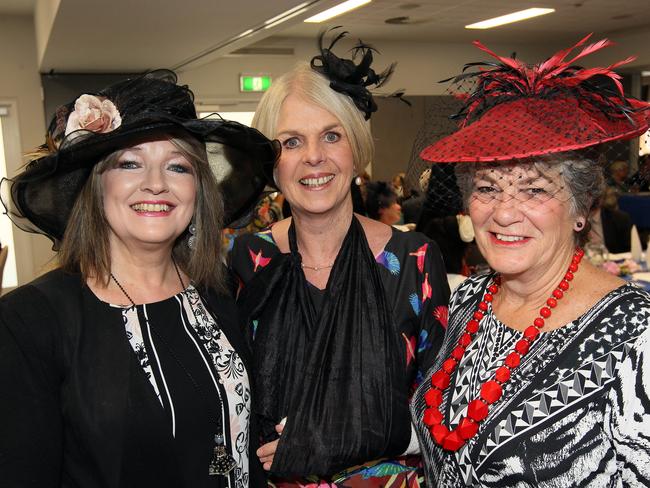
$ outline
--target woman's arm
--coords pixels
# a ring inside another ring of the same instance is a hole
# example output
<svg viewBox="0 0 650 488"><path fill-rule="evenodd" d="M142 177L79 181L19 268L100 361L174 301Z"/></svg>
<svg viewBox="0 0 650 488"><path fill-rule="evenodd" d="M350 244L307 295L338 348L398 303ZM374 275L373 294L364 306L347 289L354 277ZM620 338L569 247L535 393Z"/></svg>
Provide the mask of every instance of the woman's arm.
<svg viewBox="0 0 650 488"><path fill-rule="evenodd" d="M621 365L618 372L618 380L610 392L611 418L609 424L611 430L610 434L616 451L616 461L624 486L650 486L650 364L645 364L646 357L650 352L650 326L645 331L636 341Z"/></svg>
<svg viewBox="0 0 650 488"><path fill-rule="evenodd" d="M428 241L425 253L423 271L419 275L422 285L419 290L419 294L422 301L422 307L420 315L420 333L416 343L416 355L419 379L425 374L437 358L438 352L442 344L448 321L448 308L450 292L444 265L438 246L432 241Z"/></svg>
<svg viewBox="0 0 650 488"><path fill-rule="evenodd" d="M3 488L24 487L47 488L60 486L62 455L62 419L59 395L60 378L58 374L59 368L56 361L57 347L52 339L53 323L56 319L55 313L47 313L47 306L43 296L28 287L23 287L0 300L0 484Z"/></svg>

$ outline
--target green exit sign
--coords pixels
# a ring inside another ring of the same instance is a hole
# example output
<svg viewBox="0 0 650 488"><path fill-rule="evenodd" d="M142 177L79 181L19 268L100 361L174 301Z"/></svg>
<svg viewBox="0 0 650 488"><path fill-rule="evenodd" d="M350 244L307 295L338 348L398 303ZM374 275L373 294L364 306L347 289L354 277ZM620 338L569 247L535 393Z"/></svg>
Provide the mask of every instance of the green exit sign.
<svg viewBox="0 0 650 488"><path fill-rule="evenodd" d="M266 75L240 75L240 92L263 92L267 90L270 86L272 81L271 77Z"/></svg>

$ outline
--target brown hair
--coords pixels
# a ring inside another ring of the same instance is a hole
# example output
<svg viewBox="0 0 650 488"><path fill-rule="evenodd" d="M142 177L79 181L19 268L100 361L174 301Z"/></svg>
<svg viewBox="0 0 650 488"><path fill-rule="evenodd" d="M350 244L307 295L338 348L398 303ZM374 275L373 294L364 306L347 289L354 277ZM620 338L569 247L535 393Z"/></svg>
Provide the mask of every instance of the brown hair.
<svg viewBox="0 0 650 488"><path fill-rule="evenodd" d="M224 290L224 275L221 238L223 211L223 200L208 162L204 146L195 139L170 137L169 141L179 149L192 165L195 172L196 184L196 199L193 220L196 227L195 243L193 249L188 247L189 231L187 230L179 236L173 246L172 255L176 263L192 280L195 285L202 287L212 287L218 290ZM62 269L71 272L81 272L84 281L91 277L108 284L110 277L111 266L109 236L110 227L104 213L101 180L102 173L116 163L125 149L120 149L103 158L94 168L76 201L69 218L58 256Z"/></svg>

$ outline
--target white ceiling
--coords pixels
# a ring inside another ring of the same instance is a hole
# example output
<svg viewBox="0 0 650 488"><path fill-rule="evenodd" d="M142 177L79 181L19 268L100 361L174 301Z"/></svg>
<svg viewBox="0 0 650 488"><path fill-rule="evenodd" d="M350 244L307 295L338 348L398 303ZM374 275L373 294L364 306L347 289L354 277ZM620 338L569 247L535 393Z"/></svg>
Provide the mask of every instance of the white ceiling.
<svg viewBox="0 0 650 488"><path fill-rule="evenodd" d="M244 41L251 42L273 32L261 27L264 22L301 3L305 0L184 0L60 0L40 65L41 72L53 70L60 72L138 71L160 66L177 68L195 57L207 52L225 53L242 45L242 41L232 42L234 37L249 29L258 29L256 35L248 36ZM327 0L311 0L313 4L328 3Z"/></svg>
<svg viewBox="0 0 650 488"><path fill-rule="evenodd" d="M479 38L484 42L504 42L516 44L545 41L551 38L555 41L577 41L578 36L591 32L601 35L622 30L650 28L650 0L537 0L374 0L371 4L351 12L339 20L354 36L366 39L385 39L410 41L467 42ZM470 30L463 27L472 23L532 7L554 8L557 12L536 18L487 30ZM286 29L282 34L286 36L311 37L317 35L318 25L301 23ZM403 24L387 24L386 19L395 19Z"/></svg>
<svg viewBox="0 0 650 488"><path fill-rule="evenodd" d="M269 29L263 28L265 21L292 7L302 4L302 0L60 0L40 66L41 72L100 72L139 71L154 67L167 66L178 69L209 61L251 44L264 45L264 39L272 36L276 38L315 37L323 25L302 23L303 19L339 2L335 0L305 0L309 5L306 11L279 26ZM479 37L485 43L508 43L514 46L528 43L572 41L589 32L602 36L621 31L650 30L650 0L469 0L374 0L370 4L328 22L329 26L341 24L355 36L367 41L386 40L420 42L468 42ZM532 6L556 8L556 13L483 32L464 30L464 25ZM34 9L35 0L0 0L0 14L30 14ZM387 24L386 19L401 18L402 25ZM237 40L232 39L251 28L251 34ZM52 4L54 0L37 0Z"/></svg>

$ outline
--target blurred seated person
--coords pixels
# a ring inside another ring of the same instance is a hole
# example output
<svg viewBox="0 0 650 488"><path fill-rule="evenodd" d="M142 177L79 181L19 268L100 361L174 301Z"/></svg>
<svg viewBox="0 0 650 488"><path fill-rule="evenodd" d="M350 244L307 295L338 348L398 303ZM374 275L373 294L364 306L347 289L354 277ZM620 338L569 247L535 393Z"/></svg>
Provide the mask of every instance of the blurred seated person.
<svg viewBox="0 0 650 488"><path fill-rule="evenodd" d="M418 230L437 243L443 257L449 285L452 290L465 279L468 273L466 258L469 244L461 238L459 227L459 219L455 216L445 216L432 218L426 222L422 223Z"/></svg>
<svg viewBox="0 0 650 488"><path fill-rule="evenodd" d="M633 192L650 192L650 155L644 155L639 160L639 170L629 178L626 183L627 183L628 191Z"/></svg>
<svg viewBox="0 0 650 488"><path fill-rule="evenodd" d="M365 204L367 213L370 218L381 222L387 225L394 225L400 223L402 216L401 211L401 207L398 202L398 196L395 191L387 182L380 181L370 182L366 185L366 199Z"/></svg>
<svg viewBox="0 0 650 488"><path fill-rule="evenodd" d="M410 197L401 203L403 218L404 223L418 223L426 197L426 190L427 190L432 169L428 168L420 174L419 183L419 191L413 190Z"/></svg>
<svg viewBox="0 0 650 488"><path fill-rule="evenodd" d="M405 195L405 172L400 172L395 175L392 180L392 186L397 196L399 201L409 195Z"/></svg>
<svg viewBox="0 0 650 488"><path fill-rule="evenodd" d="M605 191L601 206L600 214L603 232L604 243L609 252L614 253L618 253L629 252L631 247L631 230L633 225L632 220L629 214L619 209L617 200L618 196L617 192L613 188L609 187Z"/></svg>
<svg viewBox="0 0 650 488"><path fill-rule="evenodd" d="M606 170L606 175L607 186L615 189L620 193L624 193L628 192L628 185L627 180L629 173L629 165L627 161L618 160L612 163Z"/></svg>

